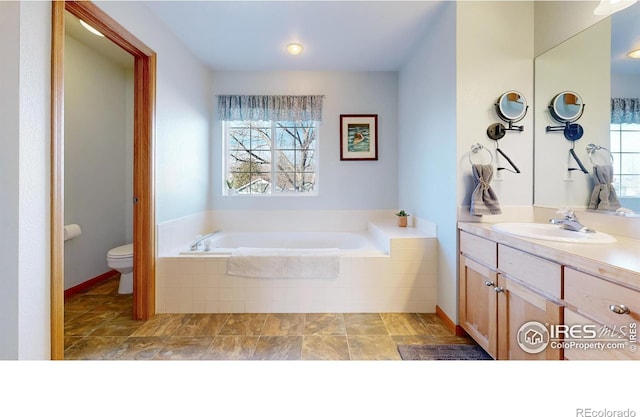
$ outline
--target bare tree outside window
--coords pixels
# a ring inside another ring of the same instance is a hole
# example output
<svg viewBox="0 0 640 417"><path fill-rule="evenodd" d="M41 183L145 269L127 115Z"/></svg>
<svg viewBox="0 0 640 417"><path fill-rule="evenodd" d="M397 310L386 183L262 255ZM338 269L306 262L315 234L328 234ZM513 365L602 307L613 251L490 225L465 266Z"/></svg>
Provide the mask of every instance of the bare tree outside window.
<svg viewBox="0 0 640 417"><path fill-rule="evenodd" d="M241 121L239 122L226 122L227 183L239 194L307 193L314 190L316 175L316 152L317 130L316 122L299 122L281 121L269 122Z"/></svg>

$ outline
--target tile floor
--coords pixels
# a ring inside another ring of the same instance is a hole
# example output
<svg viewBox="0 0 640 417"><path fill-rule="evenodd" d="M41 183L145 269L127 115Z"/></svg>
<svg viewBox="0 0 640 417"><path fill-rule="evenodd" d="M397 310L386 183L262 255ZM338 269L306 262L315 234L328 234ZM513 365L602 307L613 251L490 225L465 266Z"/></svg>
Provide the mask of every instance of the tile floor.
<svg viewBox="0 0 640 417"><path fill-rule="evenodd" d="M65 300L65 359L152 360L347 360L400 360L397 344L427 344L474 343L473 339L453 335L436 314L414 313L255 314L159 314L147 321L136 321L131 319L133 296L117 294L118 276Z"/></svg>

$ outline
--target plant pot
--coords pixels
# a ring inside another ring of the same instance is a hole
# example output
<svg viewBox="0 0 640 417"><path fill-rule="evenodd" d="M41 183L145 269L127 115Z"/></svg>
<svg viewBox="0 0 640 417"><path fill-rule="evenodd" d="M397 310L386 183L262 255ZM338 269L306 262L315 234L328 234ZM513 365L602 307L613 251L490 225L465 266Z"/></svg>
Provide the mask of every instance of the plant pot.
<svg viewBox="0 0 640 417"><path fill-rule="evenodd" d="M401 227L407 227L407 221L408 217L406 216L398 216L398 226Z"/></svg>

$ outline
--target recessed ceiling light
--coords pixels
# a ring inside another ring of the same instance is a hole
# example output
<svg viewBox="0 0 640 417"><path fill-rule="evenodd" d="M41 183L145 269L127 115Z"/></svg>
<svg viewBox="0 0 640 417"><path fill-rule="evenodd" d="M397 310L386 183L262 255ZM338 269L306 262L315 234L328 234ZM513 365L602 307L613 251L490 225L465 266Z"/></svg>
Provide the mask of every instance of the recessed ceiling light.
<svg viewBox="0 0 640 417"><path fill-rule="evenodd" d="M91 26L82 20L79 20L80 24L87 30L95 35L99 36L104 37L104 35L96 29Z"/></svg>
<svg viewBox="0 0 640 417"><path fill-rule="evenodd" d="M627 55L628 57L636 59L640 59L640 49L639 49L631 51Z"/></svg>
<svg viewBox="0 0 640 417"><path fill-rule="evenodd" d="M303 51L303 47L301 44L297 43L291 43L287 45L286 50L292 55L298 55Z"/></svg>

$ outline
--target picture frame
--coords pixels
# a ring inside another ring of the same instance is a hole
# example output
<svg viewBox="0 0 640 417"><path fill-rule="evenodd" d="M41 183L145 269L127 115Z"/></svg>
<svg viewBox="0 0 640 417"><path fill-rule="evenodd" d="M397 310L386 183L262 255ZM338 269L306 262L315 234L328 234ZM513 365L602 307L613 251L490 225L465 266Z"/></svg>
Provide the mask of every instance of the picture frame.
<svg viewBox="0 0 640 417"><path fill-rule="evenodd" d="M367 161L378 160L378 114L361 115L355 114L348 114L344 115L340 115L340 160Z"/></svg>

